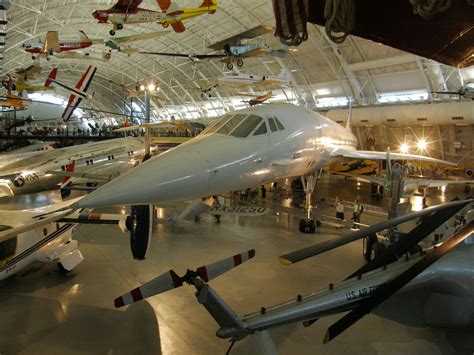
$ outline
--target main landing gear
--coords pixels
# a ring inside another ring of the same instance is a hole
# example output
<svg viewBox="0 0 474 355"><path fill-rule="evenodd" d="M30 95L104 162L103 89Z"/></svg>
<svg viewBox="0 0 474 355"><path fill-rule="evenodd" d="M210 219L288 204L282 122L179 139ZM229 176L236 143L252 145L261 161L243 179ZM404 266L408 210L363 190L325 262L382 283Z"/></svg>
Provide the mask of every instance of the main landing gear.
<svg viewBox="0 0 474 355"><path fill-rule="evenodd" d="M116 34L116 30L121 30L123 29L123 25L121 24L117 24L113 29L109 31L109 33L112 37L113 36Z"/></svg>
<svg viewBox="0 0 474 355"><path fill-rule="evenodd" d="M314 190L315 184L317 180L315 173L305 175L301 177L302 184L306 195L305 203L306 217L305 219L300 220L299 225L299 229L301 233L315 233L316 227L320 227L321 225L320 221L315 221L312 217L312 212L311 197Z"/></svg>

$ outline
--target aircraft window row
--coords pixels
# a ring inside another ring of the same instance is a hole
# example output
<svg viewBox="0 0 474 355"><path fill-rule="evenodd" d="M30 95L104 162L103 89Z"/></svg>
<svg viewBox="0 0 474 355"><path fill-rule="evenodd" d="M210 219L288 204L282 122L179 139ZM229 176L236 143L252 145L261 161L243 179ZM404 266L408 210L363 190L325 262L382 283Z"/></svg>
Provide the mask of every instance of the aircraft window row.
<svg viewBox="0 0 474 355"><path fill-rule="evenodd" d="M203 130L203 134L209 133L213 133L215 132L229 120L233 117L234 117L235 114L230 113L223 116L210 126L204 131Z"/></svg>
<svg viewBox="0 0 474 355"><path fill-rule="evenodd" d="M274 120L276 125L278 129L279 130L283 130L285 129L281 122L279 121L277 117L274 117L269 119L270 120L274 119L272 120Z"/></svg>
<svg viewBox="0 0 474 355"><path fill-rule="evenodd" d="M248 115L240 124L236 129L232 131L230 135L235 136L233 137L243 138L247 137L262 121L263 120L261 117L254 115ZM219 133L221 133L220 130Z"/></svg>
<svg viewBox="0 0 474 355"><path fill-rule="evenodd" d="M86 165L92 165L93 164L93 160L92 159L90 160L86 160Z"/></svg>
<svg viewBox="0 0 474 355"><path fill-rule="evenodd" d="M108 160L113 160L114 158L115 160L114 155L110 155L109 157L108 155Z"/></svg>
<svg viewBox="0 0 474 355"><path fill-rule="evenodd" d="M278 130L278 129L275 122L273 118L269 118L268 121L270 128L271 131L274 132Z"/></svg>

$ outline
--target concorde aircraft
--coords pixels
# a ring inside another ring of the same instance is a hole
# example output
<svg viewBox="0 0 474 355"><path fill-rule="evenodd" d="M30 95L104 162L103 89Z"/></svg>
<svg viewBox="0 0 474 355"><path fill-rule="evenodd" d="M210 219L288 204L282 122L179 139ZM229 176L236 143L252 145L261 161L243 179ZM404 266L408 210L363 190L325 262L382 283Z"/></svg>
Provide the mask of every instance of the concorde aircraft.
<svg viewBox="0 0 474 355"><path fill-rule="evenodd" d="M76 208L122 205L146 204L195 199L240 190L264 184L288 177L301 176L306 195L307 218L300 221L300 232L313 232L316 224L312 218L311 195L314 189L318 170L334 160L342 158L386 159L386 152L366 151L356 150L357 140L350 130L350 119L347 127L343 127L314 111L287 104L269 104L246 109L226 114L196 137L179 146L149 160L94 191L75 204ZM391 158L408 160L413 159L437 162L441 161L430 157L396 153L392 153Z"/></svg>
<svg viewBox="0 0 474 355"><path fill-rule="evenodd" d="M4 166L0 170L0 197L7 197L55 189L59 187L65 175L79 180L76 182L107 182L111 178L134 166L139 163L144 152L144 139L129 137L109 140L56 149L36 154L27 154L27 157ZM69 173L65 171L71 166ZM87 176L77 175L87 173Z"/></svg>

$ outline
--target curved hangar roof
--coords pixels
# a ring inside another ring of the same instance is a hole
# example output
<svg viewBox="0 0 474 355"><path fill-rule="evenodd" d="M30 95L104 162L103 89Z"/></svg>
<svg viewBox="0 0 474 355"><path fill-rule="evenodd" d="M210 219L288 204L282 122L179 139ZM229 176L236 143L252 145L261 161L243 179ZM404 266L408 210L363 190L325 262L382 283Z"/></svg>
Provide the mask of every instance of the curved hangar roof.
<svg viewBox="0 0 474 355"><path fill-rule="evenodd" d="M292 71L292 86L280 89L274 88L275 99L283 99L313 107L347 105L347 98L352 97L358 105L366 105L379 102L386 94L404 92L422 99L437 99L427 93L434 91L456 90L474 76L474 68L456 69L379 44L351 36L341 45L337 46L327 39L322 28L309 24L309 39L284 58L254 58L246 59L243 67L233 71L262 75L277 75L284 68ZM95 45L85 50L90 57L82 59L51 58L50 62L41 58L42 74L39 78L44 79L51 68L59 67L59 80L74 84L91 63L99 68L91 87L95 94L93 101L83 102L86 106L113 111L123 110L126 96L124 85L133 84L140 80L152 78L161 88L160 94L167 100L152 99L152 106L155 110L154 116L168 117L172 114L182 117L195 117L219 114L242 105L236 89L220 86L210 101L203 98L198 87L224 73L230 73L225 64L215 60L196 63L188 59L146 55L137 53L112 52L109 61L97 61L92 58L100 58L109 50L103 45ZM83 30L91 39L108 39L111 25L97 23L90 13L97 9L107 9L117 1L45 0L12 0L7 14L8 22L2 74L12 73L33 63L32 56L24 51L23 45L45 39L47 31L58 31L60 40L78 39L79 30ZM210 45L259 25L273 26L275 21L271 2L267 0L219 0L217 13L199 16L185 21L186 32L176 33L157 24L125 25L124 29L117 32L116 37L160 31L170 31L161 38L134 42L127 45L142 51L189 53L211 53ZM253 40L262 45L277 48L282 47L271 33ZM200 0L178 0L179 6L194 7L200 5ZM150 0L144 0L140 7L158 10L157 2ZM244 91L262 92L257 89Z"/></svg>

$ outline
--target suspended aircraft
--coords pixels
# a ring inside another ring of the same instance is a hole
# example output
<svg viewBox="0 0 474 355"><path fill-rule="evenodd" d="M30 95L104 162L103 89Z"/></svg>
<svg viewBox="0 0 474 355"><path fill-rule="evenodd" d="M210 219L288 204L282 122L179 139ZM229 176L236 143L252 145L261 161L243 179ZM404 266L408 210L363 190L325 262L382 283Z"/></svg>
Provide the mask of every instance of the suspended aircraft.
<svg viewBox="0 0 474 355"><path fill-rule="evenodd" d="M48 31L46 35L45 41L37 44L24 44L23 46L26 52L31 53L33 60L39 57L45 57L48 61L51 57L57 53L61 53L69 51L74 51L87 48L91 46L92 42L83 31L79 31L79 41L74 41L60 42L59 35L57 31Z"/></svg>
<svg viewBox="0 0 474 355"><path fill-rule="evenodd" d="M0 197L6 197L57 189L71 184L102 183L107 182L112 178L140 163L144 153L144 139L129 137L97 142L62 148L27 156L4 166L0 169ZM64 179L65 175L70 179Z"/></svg>
<svg viewBox="0 0 474 355"><path fill-rule="evenodd" d="M11 75L7 74L6 80L2 80L2 85L10 95L12 91L19 91L17 92L28 91L28 92L41 91L54 90L54 87L51 86L51 84L56 78L57 70L53 69L50 73L43 86L37 85L28 85L24 79L24 76L18 76L17 78L13 78Z"/></svg>
<svg viewBox="0 0 474 355"><path fill-rule="evenodd" d="M169 31L160 31L162 32L144 33L121 37L112 38L106 39L91 39L93 44L104 44L110 51L114 50L129 55L138 51L137 49L129 47L130 46L124 47L123 44L132 42L150 39L156 39L166 35L170 33Z"/></svg>
<svg viewBox="0 0 474 355"><path fill-rule="evenodd" d="M357 158L382 160L386 159L386 152L360 151L356 150L357 140L350 130L350 120L345 128L314 111L286 104L269 104L237 111L226 114L196 137L147 161L136 168L94 191L75 204L75 208L158 203L162 202L186 200L211 196L258 186L288 177L301 176L303 181L306 195L306 218L300 221L300 232L315 231L315 222L312 217L311 195L314 189L318 170L337 159L346 158ZM407 154L393 153L391 158L408 160L412 159L436 162L445 162L430 157Z"/></svg>
<svg viewBox="0 0 474 355"><path fill-rule="evenodd" d="M273 94L272 91L270 91L266 93L261 95L255 96L255 94L249 93L238 93L238 95L243 96L249 96L253 97L249 100L244 100L242 101L248 103L251 107L256 105L264 103L266 101L271 98Z"/></svg>
<svg viewBox="0 0 474 355"><path fill-rule="evenodd" d="M117 225L122 232L129 231L132 242L135 237L137 223L132 223L131 216L124 214L107 214L95 213L80 210L73 213L64 213L53 214L46 218L34 217L41 213L47 213L57 209L66 207L78 199L58 203L45 207L26 210L1 210L0 215L0 263L0 281L23 270L33 263L56 263L60 271L69 272L78 266L84 259L78 245L78 241L73 239L73 234L78 228L80 224L100 224ZM147 221L138 221L139 226ZM146 229L143 233L150 232Z"/></svg>
<svg viewBox="0 0 474 355"><path fill-rule="evenodd" d="M280 49L274 49L268 48L268 46L251 43L242 43L242 40L252 39L270 33L274 33L275 29L276 28L260 25L236 35L230 37L211 45L208 48L218 51L224 51L225 56L222 62L226 63L227 68L231 70L235 61L238 67L243 66L243 59L253 57L283 57L287 55L289 50L287 47Z"/></svg>
<svg viewBox="0 0 474 355"><path fill-rule="evenodd" d="M163 12L140 8L139 6L143 0L118 0L114 6L108 9L94 11L91 15L101 23L109 23L113 25L113 29L109 32L111 36L115 36L116 30L122 30L125 24L131 24L155 22L160 24L165 28L171 25L175 32L184 32L185 28L182 22L187 19L209 13L212 14L217 10L217 0L204 0L199 8L180 8L169 0L156 0L162 11Z"/></svg>
<svg viewBox="0 0 474 355"><path fill-rule="evenodd" d="M23 96L19 96L11 94L8 94L4 97L0 98L0 107L9 108L15 110L24 110L28 108L28 104L24 101L25 97L27 100L27 93L23 91Z"/></svg>
<svg viewBox="0 0 474 355"><path fill-rule="evenodd" d="M251 250L187 272L182 276L171 270L130 291L115 299L115 307L121 307L179 287L186 283L196 288L195 295L199 303L203 305L220 327L216 333L217 337L232 341L229 352L235 342L250 336L261 338L264 348L256 350L266 354L278 352L268 330L282 325L300 322L306 327L310 326L320 318L351 311L327 329L324 344L332 340L368 313L372 312L383 317L411 326L445 328L471 328L474 324L474 313L472 309L474 265L472 255L474 251L474 210L469 210L465 216L465 224L458 224L444 242L422 253L409 255L411 249L443 223L461 210L469 207L474 200L466 200L433 207L383 222L360 231L336 238L339 246L377 231L424 216L424 222L412 229L406 236L377 258L351 274L343 281L306 295L298 295L292 299L272 306L264 307L257 311L243 316L238 316L207 282L254 257L255 251ZM310 253L305 249L282 257L285 263L289 260L298 262L305 251L307 257L316 254L314 245ZM337 246L330 240L319 244L318 252L329 250Z"/></svg>
<svg viewBox="0 0 474 355"><path fill-rule="evenodd" d="M225 75L221 76L216 79L219 84L234 87L243 87L248 86L261 87L265 87L274 85L279 86L286 86L290 85L291 79L291 74L288 70L284 69L276 76L263 76L251 74L232 73L231 75Z"/></svg>

